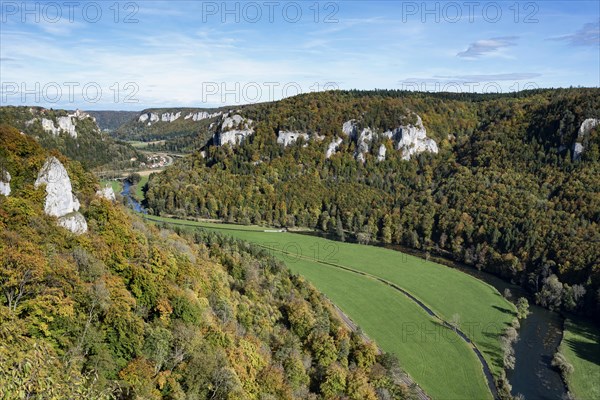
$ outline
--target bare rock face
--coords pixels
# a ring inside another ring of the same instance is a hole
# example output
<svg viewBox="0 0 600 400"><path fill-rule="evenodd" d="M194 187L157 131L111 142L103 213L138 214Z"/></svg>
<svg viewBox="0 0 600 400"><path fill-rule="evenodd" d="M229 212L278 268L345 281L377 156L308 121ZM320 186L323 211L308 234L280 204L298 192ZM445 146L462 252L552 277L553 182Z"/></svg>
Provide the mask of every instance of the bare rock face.
<svg viewBox="0 0 600 400"><path fill-rule="evenodd" d="M80 207L80 203L72 192L72 186L66 170L60 161L54 157L49 157L40 171L34 186L46 185L46 193L47 193L44 210L47 215L58 217L59 221L59 225L64 227L77 234L85 233L87 230L87 224L84 217L78 211Z"/></svg>
<svg viewBox="0 0 600 400"><path fill-rule="evenodd" d="M183 118L187 120L191 118L194 121L200 121L206 119L212 118L218 116L222 114L222 112L209 113L205 111L201 111L201 112L194 113L190 113Z"/></svg>
<svg viewBox="0 0 600 400"><path fill-rule="evenodd" d="M365 155L370 149L370 145L375 135L373 131L369 128L364 128L361 132L357 139L357 146L355 155L356 159L364 163L365 161Z"/></svg>
<svg viewBox="0 0 600 400"><path fill-rule="evenodd" d="M380 137L392 140L396 149L402 152L402 158L409 161L412 156L426 151L434 153L438 152L437 144L433 139L427 138L425 129L419 116L417 116L417 123L414 125L402 125L392 130L379 133L374 132L372 128L367 127L360 131L356 120L350 120L345 122L342 127L342 132L352 140L356 142L356 147L355 158L364 163L366 154L370 151L371 143L374 138ZM379 147L378 154L378 160L385 159L385 147ZM328 149L327 154L329 158L333 151ZM334 148L331 143L330 148Z"/></svg>
<svg viewBox="0 0 600 400"><path fill-rule="evenodd" d="M583 142L589 134L596 126L600 125L600 119L587 118L589 119L584 120L579 129L578 134L576 141L573 145L573 159L577 160L581 158L581 155L585 149Z"/></svg>
<svg viewBox="0 0 600 400"><path fill-rule="evenodd" d="M419 116L417 116L417 125L399 126L399 139L397 143L397 149L403 152L402 158L405 160L410 160L411 156L419 153L426 152L437 153L438 151L437 143L433 139L427 138L425 129Z"/></svg>
<svg viewBox="0 0 600 400"><path fill-rule="evenodd" d="M229 143L232 146L241 144L246 138L254 133L252 126L253 121L237 114L230 117L228 116L224 116L220 131L214 137L214 143L218 146L222 146Z"/></svg>
<svg viewBox="0 0 600 400"><path fill-rule="evenodd" d="M5 196L9 196L11 192L10 184L11 178L11 176L9 172L5 170L0 169L0 194Z"/></svg>
<svg viewBox="0 0 600 400"><path fill-rule="evenodd" d="M328 146L326 153L326 158L330 158L331 156L337 152L337 150L343 141L343 139L338 137L336 137Z"/></svg>
<svg viewBox="0 0 600 400"><path fill-rule="evenodd" d="M59 226L61 226L76 234L81 234L86 233L88 229L86 220L83 215L78 212L74 212L59 218L58 221Z"/></svg>
<svg viewBox="0 0 600 400"><path fill-rule="evenodd" d="M181 116L181 112L173 113L166 112L168 113L163 113L161 117L161 121L166 122L172 122L176 120Z"/></svg>
<svg viewBox="0 0 600 400"><path fill-rule="evenodd" d="M42 118L40 120L42 127L45 132L50 133L55 136L57 136L63 132L66 133L73 138L77 138L78 134L76 128L77 124L77 120L81 120L92 117L88 114L77 109L74 113L71 113L66 116L61 116L56 119L57 127L52 119ZM38 119L35 118L27 123L32 123Z"/></svg>
<svg viewBox="0 0 600 400"><path fill-rule="evenodd" d="M107 200L115 202L116 201L116 197L113 189L110 185L101 189L96 192L96 195Z"/></svg>
<svg viewBox="0 0 600 400"><path fill-rule="evenodd" d="M384 144L381 144L378 150L377 160L380 162L385 160L387 150Z"/></svg>
<svg viewBox="0 0 600 400"><path fill-rule="evenodd" d="M281 144L285 147L293 144L301 137L307 142L310 136L306 133L301 132L283 131L278 132L277 144Z"/></svg>
<svg viewBox="0 0 600 400"><path fill-rule="evenodd" d="M144 123L147 121L149 126L154 122L158 122L160 119L157 113L145 113L141 115L140 115L138 119L139 122Z"/></svg>
<svg viewBox="0 0 600 400"><path fill-rule="evenodd" d="M358 128L357 129L356 121L354 120L349 120L345 122L344 122L342 126L342 132L347 136L353 139L356 137Z"/></svg>

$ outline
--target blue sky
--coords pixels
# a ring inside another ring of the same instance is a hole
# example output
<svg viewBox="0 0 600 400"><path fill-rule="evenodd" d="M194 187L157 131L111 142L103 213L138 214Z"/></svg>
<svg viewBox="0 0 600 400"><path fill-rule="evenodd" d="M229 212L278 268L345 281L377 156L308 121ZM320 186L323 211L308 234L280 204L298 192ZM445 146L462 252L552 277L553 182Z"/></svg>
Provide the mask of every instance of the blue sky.
<svg viewBox="0 0 600 400"><path fill-rule="evenodd" d="M290 95L327 88L366 89L380 88L439 91L508 91L536 87L600 86L599 1L456 1L452 2L370 1L253 1L236 2L164 1L30 2L2 0L0 12L0 103L5 104L24 104L60 108L140 110L147 107L178 106L215 106L274 100Z"/></svg>

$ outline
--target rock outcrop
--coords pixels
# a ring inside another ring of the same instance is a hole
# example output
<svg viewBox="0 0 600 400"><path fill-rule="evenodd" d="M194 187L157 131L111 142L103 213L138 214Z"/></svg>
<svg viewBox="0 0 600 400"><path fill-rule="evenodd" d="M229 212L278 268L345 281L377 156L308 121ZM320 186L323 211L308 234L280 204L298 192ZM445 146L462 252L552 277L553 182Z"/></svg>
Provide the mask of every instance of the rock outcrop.
<svg viewBox="0 0 600 400"><path fill-rule="evenodd" d="M11 192L10 182L11 180L11 176L9 172L5 170L1 169L0 170L0 195L9 196Z"/></svg>
<svg viewBox="0 0 600 400"><path fill-rule="evenodd" d="M110 186L106 186L96 192L96 195L107 200L115 202L116 200L116 196L112 187Z"/></svg>
<svg viewBox="0 0 600 400"><path fill-rule="evenodd" d="M172 122L176 120L181 116L181 112L174 113L166 112L168 113L163 113L161 117L161 121L166 122Z"/></svg>
<svg viewBox="0 0 600 400"><path fill-rule="evenodd" d="M171 123L179 119L182 115L182 111L178 111L168 111L161 114L160 115L154 112L145 112L141 114L138 118L138 123L146 123L149 127L154 123L158 122L162 122ZM195 122L200 121L206 119L213 118L222 115L222 111L211 113L206 111L200 111L196 112L190 112L186 114L183 118L185 120L191 120Z"/></svg>
<svg viewBox="0 0 600 400"><path fill-rule="evenodd" d="M378 150L377 159L380 162L385 160L387 150L384 144L381 144Z"/></svg>
<svg viewBox="0 0 600 400"><path fill-rule="evenodd" d="M187 114L184 118L186 120L191 118L194 121L200 121L206 119L212 118L218 116L222 114L222 112L209 113L204 111L199 112Z"/></svg>
<svg viewBox="0 0 600 400"><path fill-rule="evenodd" d="M231 116L223 116L223 121L219 132L214 135L214 143L218 146L222 146L226 144L235 145L241 144L246 138L254 133L252 126L253 120L244 118L238 114Z"/></svg>
<svg viewBox="0 0 600 400"><path fill-rule="evenodd" d="M372 128L366 127L359 131L358 125L356 120L350 120L345 122L342 127L342 132L351 140L356 142L356 147L355 158L364 163L366 154L370 151L372 141L378 137L390 139L394 142L394 146L397 150L402 151L402 159L409 160L413 155L426 152L438 153L437 143L433 139L427 138L425 129L419 116L417 116L417 124L402 125L394 129L380 133L376 133ZM385 146L379 146L377 157L379 161L384 161L386 154ZM335 148L331 143L327 152L328 159Z"/></svg>
<svg viewBox="0 0 600 400"><path fill-rule="evenodd" d="M149 126L154 122L156 122L160 121L158 114L154 113L145 113L141 115L140 115L138 119L139 122L144 123L147 121Z"/></svg>
<svg viewBox="0 0 600 400"><path fill-rule="evenodd" d="M418 154L424 152L438 153L438 148L437 144L433 139L427 138L425 129L419 116L417 116L417 124L398 127L396 131L397 145L397 149L403 152L402 158L405 160L409 160L412 155Z"/></svg>
<svg viewBox="0 0 600 400"><path fill-rule="evenodd" d="M277 144L281 144L285 147L294 144L301 136L305 142L309 142L308 141L310 137L307 133L301 132L283 131L279 131L277 139Z"/></svg>
<svg viewBox="0 0 600 400"><path fill-rule="evenodd" d="M332 155L336 153L339 147L343 141L343 139L339 137L336 137L328 146L326 153L326 158L330 158Z"/></svg>
<svg viewBox="0 0 600 400"><path fill-rule="evenodd" d="M79 234L87 232L87 224L84 217L78 211L81 205L73 193L70 179L66 170L60 161L54 157L49 157L40 171L34 185L37 189L40 185L46 185L46 198L44 210L47 215L54 216L58 218L59 225L64 227L74 233Z"/></svg>
<svg viewBox="0 0 600 400"><path fill-rule="evenodd" d="M579 129L578 134L576 141L573 145L573 149L572 151L574 160L580 160L581 156L585 149L584 142L586 138L589 134L591 130L600 125L600 119L587 118L589 119L584 120Z"/></svg>
<svg viewBox="0 0 600 400"><path fill-rule="evenodd" d="M64 132L73 138L77 138L78 134L76 128L77 124L76 121L88 118L93 118L95 122L95 119L88 114L77 109L74 113L71 113L66 116L61 116L56 118L56 122L58 126L56 126L54 120L46 118L39 119L42 125L42 129L46 132L56 136ZM27 122L31 124L37 120L37 117Z"/></svg>

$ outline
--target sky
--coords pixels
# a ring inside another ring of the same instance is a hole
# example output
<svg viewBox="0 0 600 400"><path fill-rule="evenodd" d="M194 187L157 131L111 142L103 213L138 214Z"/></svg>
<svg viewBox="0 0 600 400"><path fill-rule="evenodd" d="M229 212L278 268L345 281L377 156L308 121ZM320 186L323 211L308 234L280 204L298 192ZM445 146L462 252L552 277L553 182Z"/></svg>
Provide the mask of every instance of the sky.
<svg viewBox="0 0 600 400"><path fill-rule="evenodd" d="M64 1L0 1L0 105L31 105L57 108L93 110L140 110L151 107L209 107L270 101L301 93L333 89L392 89L465 92L506 92L540 87L600 86L600 1L313 1Z"/></svg>

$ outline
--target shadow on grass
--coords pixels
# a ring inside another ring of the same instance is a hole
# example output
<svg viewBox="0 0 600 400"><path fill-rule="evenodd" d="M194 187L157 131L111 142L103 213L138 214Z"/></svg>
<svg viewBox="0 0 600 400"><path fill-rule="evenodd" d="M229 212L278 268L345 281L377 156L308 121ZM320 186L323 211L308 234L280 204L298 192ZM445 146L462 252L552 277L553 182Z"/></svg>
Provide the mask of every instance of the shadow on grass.
<svg viewBox="0 0 600 400"><path fill-rule="evenodd" d="M580 358L588 361L600 366L600 335L596 329L586 324L570 324L569 329L571 331L578 336L584 337L587 341L583 341L571 338L565 340L570 349Z"/></svg>
<svg viewBox="0 0 600 400"><path fill-rule="evenodd" d="M517 316L516 312L513 311L509 309L494 305L492 307L497 310L501 311L501 312L512 316L515 317Z"/></svg>

